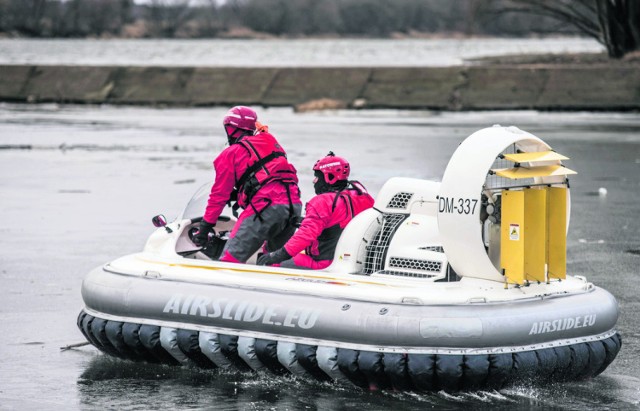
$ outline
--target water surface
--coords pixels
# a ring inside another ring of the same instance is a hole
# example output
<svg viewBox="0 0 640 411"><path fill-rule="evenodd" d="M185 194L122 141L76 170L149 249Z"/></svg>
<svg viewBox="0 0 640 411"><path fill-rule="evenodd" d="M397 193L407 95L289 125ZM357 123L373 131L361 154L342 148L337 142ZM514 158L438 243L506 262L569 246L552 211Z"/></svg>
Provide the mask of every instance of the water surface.
<svg viewBox="0 0 640 411"><path fill-rule="evenodd" d="M187 369L127 362L106 357L90 347L61 352L60 346L84 341L74 322L83 306L80 291L82 278L89 270L119 256L141 250L153 228L149 219L162 211L173 220L197 188L212 178L211 162L225 142L219 123L226 109L165 109L134 107L0 104L0 385L0 409L259 409L306 409L317 410L386 409L601 409L627 410L640 408L640 349L638 279L640 260L640 113L443 112L382 110L378 111L333 111L299 114L283 108L259 110L259 114L288 151L290 159L300 171L304 200L312 196L312 164L330 150L350 160L355 178L361 181L375 194L392 175L440 180L449 158L461 140L473 132L493 124L516 125L541 137L559 152L571 157L566 166L579 172L571 180L573 211L568 240L568 270L610 290L620 303L619 329L624 343L618 358L603 374L591 380L546 386L525 385L489 392L419 394L384 392L363 392L355 388L284 377ZM598 196L599 188L607 189L607 196Z"/></svg>
<svg viewBox="0 0 640 411"><path fill-rule="evenodd" d="M79 65L98 65L248 67L303 67L422 66L443 66L460 65L467 59L515 54L558 53L599 53L605 51L604 47L594 40L586 38L513 39L507 38L476 38L472 39L405 39L401 40L367 39L338 39L324 40L312 39L290 40L279 39L267 40L179 40L157 39L114 40L58 39L0 39L0 64Z"/></svg>

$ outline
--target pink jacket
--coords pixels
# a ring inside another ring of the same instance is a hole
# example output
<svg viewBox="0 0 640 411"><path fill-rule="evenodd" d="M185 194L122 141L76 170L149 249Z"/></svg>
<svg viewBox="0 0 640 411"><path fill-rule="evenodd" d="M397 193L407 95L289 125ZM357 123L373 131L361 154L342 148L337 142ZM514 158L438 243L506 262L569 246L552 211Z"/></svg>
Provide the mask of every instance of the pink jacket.
<svg viewBox="0 0 640 411"><path fill-rule="evenodd" d="M215 223L229 200L239 179L251 164L251 156L248 150L240 144L236 143L228 147L219 154L213 163L215 171L215 180L213 184L204 216L204 220L211 223ZM297 184L289 184L290 199L285 185L276 180L271 180L261 187L251 200L251 204L259 211L269 205L289 204L290 200L294 204L301 204L300 193ZM248 207L245 212L254 213L253 207ZM255 139L266 133L262 133L251 138ZM273 139L276 145L278 143Z"/></svg>
<svg viewBox="0 0 640 411"><path fill-rule="evenodd" d="M314 197L307 203L305 216L300 227L284 247L289 255L294 256L306 249L306 253L315 260L332 260L337 242L342 231L355 215L373 206L374 200L358 182L361 193L354 189L348 189L339 193L331 192L321 194ZM334 202L338 194L339 198Z"/></svg>

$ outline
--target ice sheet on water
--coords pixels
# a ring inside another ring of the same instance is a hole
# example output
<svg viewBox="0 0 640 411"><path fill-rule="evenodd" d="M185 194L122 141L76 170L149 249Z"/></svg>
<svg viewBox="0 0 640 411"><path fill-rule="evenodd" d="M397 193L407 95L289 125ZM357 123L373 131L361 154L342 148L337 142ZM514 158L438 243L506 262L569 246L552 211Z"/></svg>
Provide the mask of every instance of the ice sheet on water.
<svg viewBox="0 0 640 411"><path fill-rule="evenodd" d="M399 61L404 66L448 66L462 64L465 59L514 54L603 52L604 48L594 40L585 38L530 38L418 39L391 40L387 39L370 39L228 40L212 39L200 40L134 39L88 40L66 39L30 40L22 39L0 39L0 64L91 65L180 66L283 67L315 67L397 66Z"/></svg>

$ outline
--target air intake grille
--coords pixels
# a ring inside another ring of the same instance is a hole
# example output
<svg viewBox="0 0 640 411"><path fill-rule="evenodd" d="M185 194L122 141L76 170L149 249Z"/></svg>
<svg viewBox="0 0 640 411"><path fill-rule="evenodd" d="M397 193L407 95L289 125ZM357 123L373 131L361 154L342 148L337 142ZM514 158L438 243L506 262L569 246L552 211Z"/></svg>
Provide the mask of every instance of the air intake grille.
<svg viewBox="0 0 640 411"><path fill-rule="evenodd" d="M388 202L387 208L394 209L406 209L409 202L413 195L413 193L401 192L394 195L392 199Z"/></svg>
<svg viewBox="0 0 640 411"><path fill-rule="evenodd" d="M380 228L373 238L370 244L366 246L366 254L363 271L363 274L370 274L383 269L386 255L391 239L399 226L409 215L404 214L383 214Z"/></svg>
<svg viewBox="0 0 640 411"><path fill-rule="evenodd" d="M434 261L413 259L393 257L391 257L389 265L390 267L410 269L425 271L436 272L440 272L442 267L442 263L438 261Z"/></svg>

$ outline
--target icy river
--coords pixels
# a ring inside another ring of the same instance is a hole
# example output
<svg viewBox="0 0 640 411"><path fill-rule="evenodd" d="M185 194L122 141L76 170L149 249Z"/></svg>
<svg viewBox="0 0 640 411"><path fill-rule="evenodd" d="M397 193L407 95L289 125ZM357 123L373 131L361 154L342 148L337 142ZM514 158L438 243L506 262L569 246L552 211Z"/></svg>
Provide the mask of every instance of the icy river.
<svg viewBox="0 0 640 411"><path fill-rule="evenodd" d="M81 280L89 270L119 256L139 251L153 228L149 219L162 211L170 220L176 217L198 186L212 179L211 162L225 142L219 122L226 108L165 109L133 107L0 104L0 409L227 409L330 410L373 409L607 409L624 410L640 408L640 301L639 295L640 236L640 113L441 112L413 111L333 111L299 114L284 108L259 110L261 116L288 151L290 160L299 168L305 200L312 194L312 163L330 150L351 160L353 177L365 183L375 195L387 178L395 175L439 180L449 159L459 142L474 131L495 124L516 125L541 137L558 151L571 157L566 165L580 173L571 179L573 210L568 240L568 271L584 277L614 294L620 305L619 329L624 342L619 356L603 374L591 380L543 386L521 385L498 391L420 394L385 392L363 392L358 389L288 377L262 377L249 374L155 366L110 359L90 346L62 352L59 347L84 341L74 322L83 305L80 293Z"/></svg>

